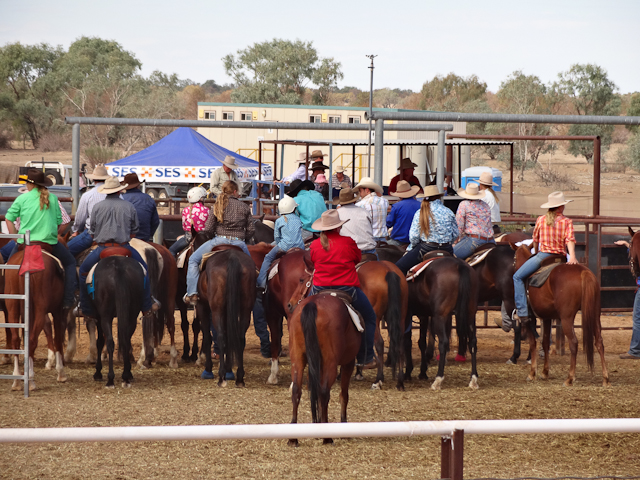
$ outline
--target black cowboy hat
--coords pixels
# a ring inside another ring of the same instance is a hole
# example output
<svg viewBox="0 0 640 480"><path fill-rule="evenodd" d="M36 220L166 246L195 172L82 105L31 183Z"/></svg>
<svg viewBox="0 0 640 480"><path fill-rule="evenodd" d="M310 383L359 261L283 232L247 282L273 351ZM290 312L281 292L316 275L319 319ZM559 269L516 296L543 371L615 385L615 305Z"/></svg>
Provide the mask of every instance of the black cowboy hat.
<svg viewBox="0 0 640 480"><path fill-rule="evenodd" d="M292 197L296 197L298 193L302 190L314 190L315 186L313 182L309 180L304 180L296 179L291 183L290 188L288 195Z"/></svg>
<svg viewBox="0 0 640 480"><path fill-rule="evenodd" d="M324 170L322 171L329 169L329 167L323 164L322 161L316 161L318 162L314 162L309 168L313 171L314 170Z"/></svg>
<svg viewBox="0 0 640 480"><path fill-rule="evenodd" d="M53 185L53 182L47 177L45 175L41 170L33 169L29 169L27 178L26 182L36 185L44 187L48 187Z"/></svg>

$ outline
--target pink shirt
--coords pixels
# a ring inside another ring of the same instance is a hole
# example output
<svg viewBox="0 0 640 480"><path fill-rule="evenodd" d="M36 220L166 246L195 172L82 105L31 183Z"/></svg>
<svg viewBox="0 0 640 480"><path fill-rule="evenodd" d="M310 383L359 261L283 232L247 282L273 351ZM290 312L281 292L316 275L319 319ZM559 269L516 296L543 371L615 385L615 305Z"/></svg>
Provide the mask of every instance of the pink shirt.
<svg viewBox="0 0 640 480"><path fill-rule="evenodd" d="M190 232L192 223L196 232L199 232L204 230L206 222L210 213L210 209L200 202L194 204L184 208L182 212L182 224L184 232Z"/></svg>

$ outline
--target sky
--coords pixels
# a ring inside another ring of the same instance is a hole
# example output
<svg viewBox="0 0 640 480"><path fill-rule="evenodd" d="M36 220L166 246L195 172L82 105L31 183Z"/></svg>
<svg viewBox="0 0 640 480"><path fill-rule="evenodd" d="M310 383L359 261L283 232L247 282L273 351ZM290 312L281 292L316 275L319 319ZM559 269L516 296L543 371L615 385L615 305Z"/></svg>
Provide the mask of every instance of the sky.
<svg viewBox="0 0 640 480"><path fill-rule="evenodd" d="M321 57L330 57L341 63L344 77L339 86L354 86L368 91L370 78L369 59L364 55L375 54L374 88L398 88L419 91L426 80L453 72L459 76L477 75L494 93L514 70L538 76L543 83L551 82L575 63L592 63L603 67L622 93L640 92L640 0L520 0L394 1L324 0L320 2L281 0L264 1L168 0L111 0L107 1L67 0L0 0L0 45L18 42L25 44L48 43L66 48L80 36L93 36L116 41L140 60L144 77L157 70L201 83L211 79L222 85L233 80L225 74L222 57L256 43L276 38L311 41Z"/></svg>

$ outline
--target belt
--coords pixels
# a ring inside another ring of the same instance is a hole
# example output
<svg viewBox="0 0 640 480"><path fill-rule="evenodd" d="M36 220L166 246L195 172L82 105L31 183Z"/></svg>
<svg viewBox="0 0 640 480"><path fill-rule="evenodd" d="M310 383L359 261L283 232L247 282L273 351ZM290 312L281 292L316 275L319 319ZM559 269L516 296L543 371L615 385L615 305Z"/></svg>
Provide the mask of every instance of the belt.
<svg viewBox="0 0 640 480"><path fill-rule="evenodd" d="M102 247L125 247L129 245L128 242L124 243L110 242L106 242L104 243L99 243L98 245Z"/></svg>
<svg viewBox="0 0 640 480"><path fill-rule="evenodd" d="M450 242L442 243L430 242L426 242L427 245L433 247L443 247L450 246L451 244Z"/></svg>
<svg viewBox="0 0 640 480"><path fill-rule="evenodd" d="M494 236L488 237L484 237L479 235L471 234L467 234L468 237L485 240L488 241L494 238L492 237Z"/></svg>
<svg viewBox="0 0 640 480"><path fill-rule="evenodd" d="M217 237L224 238L232 240L244 241L238 237L229 236L223 235L217 235Z"/></svg>

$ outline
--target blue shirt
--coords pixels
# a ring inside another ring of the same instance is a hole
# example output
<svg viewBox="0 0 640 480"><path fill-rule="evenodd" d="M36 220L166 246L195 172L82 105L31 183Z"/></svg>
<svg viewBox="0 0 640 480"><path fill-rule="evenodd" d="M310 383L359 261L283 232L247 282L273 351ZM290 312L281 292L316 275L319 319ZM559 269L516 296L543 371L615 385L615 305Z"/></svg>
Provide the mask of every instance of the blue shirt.
<svg viewBox="0 0 640 480"><path fill-rule="evenodd" d="M320 192L303 190L299 192L295 198L296 203L298 203L297 209L304 229L313 232L319 232L311 227L314 222L321 217L321 214L327 209L323 198Z"/></svg>
<svg viewBox="0 0 640 480"><path fill-rule="evenodd" d="M159 224L159 218L155 201L149 196L136 188L132 188L121 195L123 199L133 204L137 214L139 224L139 228L135 238L145 241L149 241L155 232Z"/></svg>
<svg viewBox="0 0 640 480"><path fill-rule="evenodd" d="M302 238L302 223L299 217L295 213L291 213L279 217L275 222L274 237L277 246L282 250L286 251L294 247L304 249L304 242Z"/></svg>
<svg viewBox="0 0 640 480"><path fill-rule="evenodd" d="M387 216L386 220L386 224L389 228L393 227L391 234L391 238L401 243L410 243L409 234L412 222L416 211L420 210L421 204L415 197L410 197L412 198L402 199L393 205L391 211Z"/></svg>
<svg viewBox="0 0 640 480"><path fill-rule="evenodd" d="M417 245L421 242L446 243L452 243L459 235L459 231L454 213L448 208L442 204L441 199L437 199L430 202L430 206L433 218L429 220L429 235L427 238L420 230L420 226L419 222L420 216L420 210L415 212L412 222L409 235L411 243L407 249L409 250Z"/></svg>

